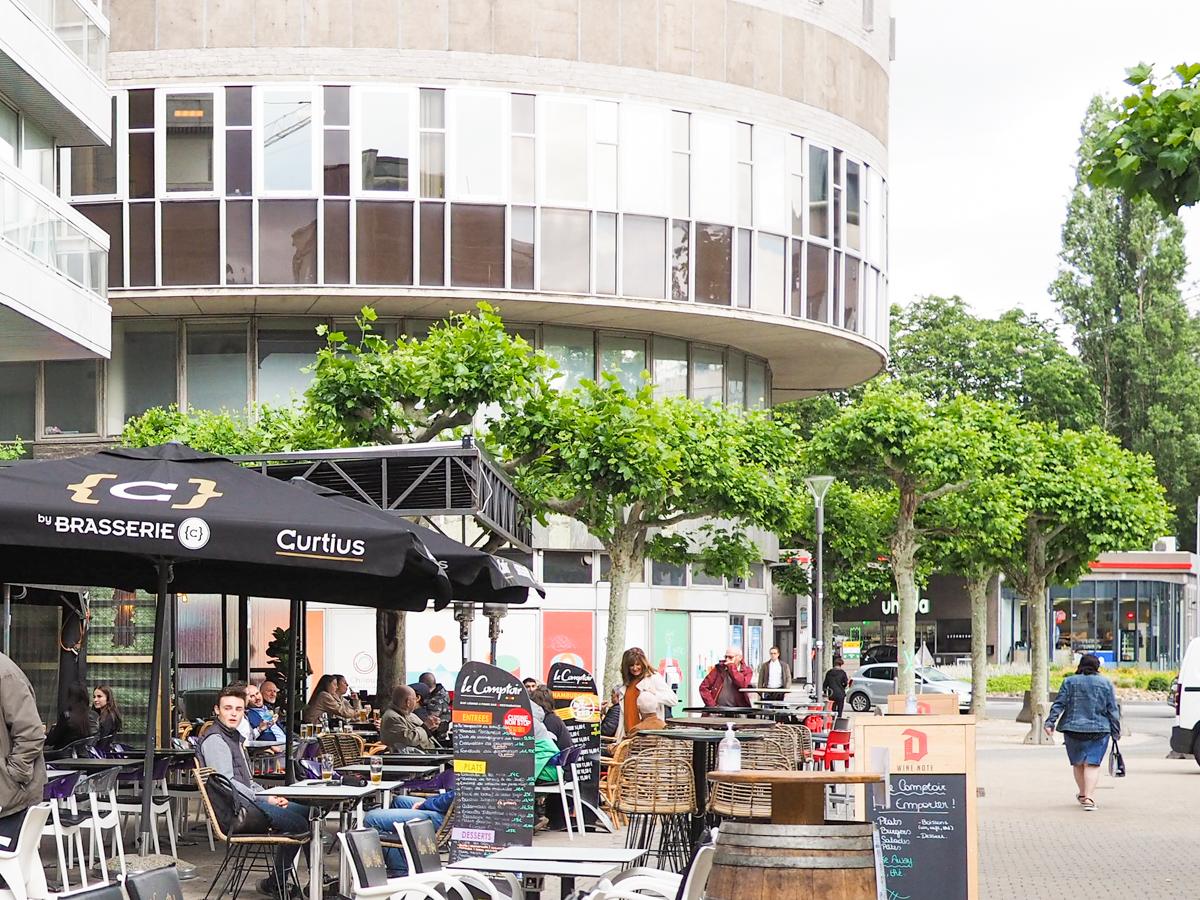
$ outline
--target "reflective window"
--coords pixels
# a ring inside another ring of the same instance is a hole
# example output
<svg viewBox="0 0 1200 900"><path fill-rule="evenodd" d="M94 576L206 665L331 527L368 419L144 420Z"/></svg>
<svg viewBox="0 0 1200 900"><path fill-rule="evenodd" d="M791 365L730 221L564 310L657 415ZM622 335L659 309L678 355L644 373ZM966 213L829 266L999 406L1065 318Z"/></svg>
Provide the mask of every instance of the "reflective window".
<svg viewBox="0 0 1200 900"><path fill-rule="evenodd" d="M554 379L556 387L565 390L571 390L578 387L582 379L595 379L594 336L591 330L545 326L543 330L543 347L547 354L558 363L558 373Z"/></svg>
<svg viewBox="0 0 1200 900"><path fill-rule="evenodd" d="M230 86L225 88L225 118L227 126L250 126L252 122L252 88L248 86Z"/></svg>
<svg viewBox="0 0 1200 900"><path fill-rule="evenodd" d="M737 182L738 224L749 228L753 223L753 125L739 121L736 126L737 158Z"/></svg>
<svg viewBox="0 0 1200 900"><path fill-rule="evenodd" d="M789 196L789 206L791 226L791 234L796 237L803 237L803 212L806 199L804 192L804 182L802 174L803 156L803 143L801 138L795 135L788 135L787 156L789 167L788 188Z"/></svg>
<svg viewBox="0 0 1200 900"><path fill-rule="evenodd" d="M324 222L323 246L324 284L348 284L350 280L350 243L349 200L325 200L323 204Z"/></svg>
<svg viewBox="0 0 1200 900"><path fill-rule="evenodd" d="M187 330L186 373L187 401L190 408L217 411L224 409L236 413L244 412L248 399L247 340L246 329L240 326L218 325L189 325Z"/></svg>
<svg viewBox="0 0 1200 900"><path fill-rule="evenodd" d="M257 334L258 363L257 386L257 402L277 405L288 404L299 400L312 381L313 373L302 371L314 362L316 352L325 345L325 340L316 334L315 323L298 322L293 324L260 325Z"/></svg>
<svg viewBox="0 0 1200 900"><path fill-rule="evenodd" d="M732 255L732 230L729 226L697 223L696 228L696 254L695 299L700 302L729 305L731 301Z"/></svg>
<svg viewBox="0 0 1200 900"><path fill-rule="evenodd" d="M18 162L20 151L20 117L16 110L0 101L0 160L15 166Z"/></svg>
<svg viewBox="0 0 1200 900"><path fill-rule="evenodd" d="M844 201L842 175L842 163L843 155L841 151L835 149L833 153L832 171L833 175L833 205L832 212L833 234L833 242L835 247L842 247L842 232L843 228L842 209Z"/></svg>
<svg viewBox="0 0 1200 900"><path fill-rule="evenodd" d="M824 247L809 243L807 258L807 299L806 314L809 319L820 322L828 322L830 305L829 284L830 251Z"/></svg>
<svg viewBox="0 0 1200 900"><path fill-rule="evenodd" d="M654 393L656 398L675 396L686 397L688 392L688 349L686 341L656 336L653 340L654 360Z"/></svg>
<svg viewBox="0 0 1200 900"><path fill-rule="evenodd" d="M209 93L167 95L165 102L165 164L166 188L167 192L208 191L213 190L214 124L213 96Z"/></svg>
<svg viewBox="0 0 1200 900"><path fill-rule="evenodd" d="M791 315L799 317L803 315L803 244L802 240L792 239L790 243L790 258L789 309Z"/></svg>
<svg viewBox="0 0 1200 900"><path fill-rule="evenodd" d="M266 190L312 190L312 98L309 90L263 90L263 144L262 148L263 168L263 185Z"/></svg>
<svg viewBox="0 0 1200 900"><path fill-rule="evenodd" d="M587 172L588 108L585 102L572 100L544 99L543 104L544 118L541 136L544 143L543 160L545 171L545 183L546 201L574 205L585 205L588 198Z"/></svg>
<svg viewBox="0 0 1200 900"><path fill-rule="evenodd" d="M543 209L541 215L541 290L585 293L589 291L591 250L590 243L590 213L585 211L554 209Z"/></svg>
<svg viewBox="0 0 1200 900"><path fill-rule="evenodd" d="M543 582L561 584L592 584L592 553L585 551L547 551L542 552L543 572Z"/></svg>
<svg viewBox="0 0 1200 900"><path fill-rule="evenodd" d="M747 399L747 407L751 409L760 409L768 407L766 367L764 363L753 360L747 360L747 369L746 391Z"/></svg>
<svg viewBox="0 0 1200 900"><path fill-rule="evenodd" d="M178 327L173 321L166 324L156 322L114 320L112 355L107 367L108 430L111 435L119 433L127 420L152 408L178 403Z"/></svg>
<svg viewBox="0 0 1200 900"><path fill-rule="evenodd" d="M9 441L19 438L27 441L35 439L35 419L37 363L0 363L0 441Z"/></svg>
<svg viewBox="0 0 1200 900"><path fill-rule="evenodd" d="M358 284L408 285L413 283L413 204L409 202L359 201L356 206L356 268Z"/></svg>
<svg viewBox="0 0 1200 900"><path fill-rule="evenodd" d="M535 226L535 210L530 207L512 207L510 217L510 271L511 287L515 289L534 289Z"/></svg>
<svg viewBox="0 0 1200 900"><path fill-rule="evenodd" d="M536 175L535 137L536 131L535 96L530 94L512 94L511 99L511 180L510 189L512 202L535 203Z"/></svg>
<svg viewBox="0 0 1200 900"><path fill-rule="evenodd" d="M751 308L752 247L751 233L749 229L737 229L737 281L736 306L743 308Z"/></svg>
<svg viewBox="0 0 1200 900"><path fill-rule="evenodd" d="M671 117L672 147L672 214L681 219L689 218L691 214L690 202L691 164L691 114L672 110Z"/></svg>
<svg viewBox="0 0 1200 900"><path fill-rule="evenodd" d="M810 145L808 157L809 166L808 173L809 193L809 233L817 237L830 238L829 223L829 181L830 177L829 154L827 150Z"/></svg>
<svg viewBox="0 0 1200 900"><path fill-rule="evenodd" d="M154 129L154 88L132 90L128 91L128 120L130 129Z"/></svg>
<svg viewBox="0 0 1200 900"><path fill-rule="evenodd" d="M359 95L360 114L361 170L361 186L364 191L408 191L409 137L408 94L398 91L363 90Z"/></svg>
<svg viewBox="0 0 1200 900"><path fill-rule="evenodd" d="M167 202L162 204L162 285L215 285L220 283L220 248L219 203L215 201Z"/></svg>
<svg viewBox="0 0 1200 900"><path fill-rule="evenodd" d="M862 249L862 227L861 166L857 163L847 160L846 165L846 181L845 194L846 216L846 242L849 247L856 249Z"/></svg>
<svg viewBox="0 0 1200 900"><path fill-rule="evenodd" d="M730 350L728 357L726 379L726 403L731 406L740 408L745 406L746 394L746 382L745 378L746 366L746 360L744 354Z"/></svg>
<svg viewBox="0 0 1200 900"><path fill-rule="evenodd" d="M80 205L75 208L95 224L104 230L109 235L108 270L108 283L110 287L124 287L124 245L123 222L123 205L119 203L103 203Z"/></svg>
<svg viewBox="0 0 1200 900"><path fill-rule="evenodd" d="M26 115L22 132L22 146L20 167L26 176L51 192L55 191L55 153L54 142L50 135Z"/></svg>
<svg viewBox="0 0 1200 900"><path fill-rule="evenodd" d="M252 217L252 201L239 201L226 203L226 236L225 283L231 285L253 284Z"/></svg>
<svg viewBox="0 0 1200 900"><path fill-rule="evenodd" d="M673 220L672 225L671 276L671 296L674 301L686 302L690 296L690 223L686 221Z"/></svg>
<svg viewBox="0 0 1200 900"><path fill-rule="evenodd" d="M723 577L708 574L701 566L697 564L690 565L691 584L694 586L703 586L724 587L724 582Z"/></svg>
<svg viewBox="0 0 1200 900"><path fill-rule="evenodd" d="M76 147L71 149L71 195L76 196L115 194L117 192L115 147L117 142L117 97L112 98L111 124L112 146ZM4 155L6 142L5 135L6 110L12 112L5 104L0 104L0 155Z"/></svg>
<svg viewBox="0 0 1200 900"><path fill-rule="evenodd" d="M324 126L345 127L350 126L350 87L343 85L328 85L323 87L323 122Z"/></svg>
<svg viewBox="0 0 1200 900"><path fill-rule="evenodd" d="M128 208L129 218L129 286L153 286L156 282L156 252L157 244L155 232L155 203L131 203Z"/></svg>
<svg viewBox="0 0 1200 900"><path fill-rule="evenodd" d="M454 204L451 210L451 281L454 286L503 288L505 284L505 211L503 207Z"/></svg>
<svg viewBox="0 0 1200 900"><path fill-rule="evenodd" d="M786 240L782 237L761 232L756 235L756 243L753 260L754 275L753 279L752 302L753 309L779 314L784 312L784 298L786 286Z"/></svg>
<svg viewBox="0 0 1200 900"><path fill-rule="evenodd" d="M724 356L723 351L693 346L692 351L692 398L708 403L721 403L724 399Z"/></svg>
<svg viewBox="0 0 1200 900"><path fill-rule="evenodd" d="M861 264L857 259L851 256L847 256L845 262L845 291L843 297L843 327L852 330L857 330L859 326Z"/></svg>
<svg viewBox="0 0 1200 900"><path fill-rule="evenodd" d="M618 158L619 104L609 101L597 101L592 106L595 142L593 149L593 203L599 209L616 209L618 189Z"/></svg>
<svg viewBox="0 0 1200 900"><path fill-rule="evenodd" d="M622 254L622 293L628 296L658 298L663 298L665 293L666 265L665 240L665 222L662 218L624 215Z"/></svg>
<svg viewBox="0 0 1200 900"><path fill-rule="evenodd" d="M657 561L651 561L651 584L655 586L684 586L686 581L686 566L670 564Z"/></svg>
<svg viewBox="0 0 1200 900"><path fill-rule="evenodd" d="M503 196L504 190L502 177L503 151L503 113L502 96L493 94L473 94L459 93L455 103L456 133L462 137L454 142L455 154L454 179L457 196L485 199Z"/></svg>
<svg viewBox="0 0 1200 900"><path fill-rule="evenodd" d="M155 162L154 135L152 131L132 132L128 135L128 163L129 197L135 199L153 198L155 187Z"/></svg>
<svg viewBox="0 0 1200 900"><path fill-rule="evenodd" d="M259 284L311 284L316 282L317 256L317 220L315 200L276 200L259 202L258 244Z"/></svg>
<svg viewBox="0 0 1200 900"><path fill-rule="evenodd" d="M225 175L227 196L249 196L252 192L253 179L252 146L252 133L250 129L227 130L225 134Z"/></svg>
<svg viewBox="0 0 1200 900"><path fill-rule="evenodd" d="M596 213L596 274L595 293L612 295L616 293L617 237L617 217L615 213Z"/></svg>
<svg viewBox="0 0 1200 900"><path fill-rule="evenodd" d="M438 89L420 89L420 147L421 173L420 196L430 198L445 198L445 91Z"/></svg>
<svg viewBox="0 0 1200 900"><path fill-rule="evenodd" d="M324 193L329 196L348 196L350 192L350 129L327 128L324 132L323 149L323 183Z"/></svg>
<svg viewBox="0 0 1200 900"><path fill-rule="evenodd" d="M427 286L443 286L445 281L444 239L445 229L445 203L421 203L420 208L420 284Z"/></svg>
<svg viewBox="0 0 1200 900"><path fill-rule="evenodd" d="M643 384L642 374L646 369L646 343L644 339L623 337L601 333L599 337L600 363L600 371L615 376L628 393L635 393Z"/></svg>
<svg viewBox="0 0 1200 900"><path fill-rule="evenodd" d="M92 434L98 432L97 419L98 366L95 360L67 360L61 361L45 362L43 370L44 414L44 434L49 435Z"/></svg>

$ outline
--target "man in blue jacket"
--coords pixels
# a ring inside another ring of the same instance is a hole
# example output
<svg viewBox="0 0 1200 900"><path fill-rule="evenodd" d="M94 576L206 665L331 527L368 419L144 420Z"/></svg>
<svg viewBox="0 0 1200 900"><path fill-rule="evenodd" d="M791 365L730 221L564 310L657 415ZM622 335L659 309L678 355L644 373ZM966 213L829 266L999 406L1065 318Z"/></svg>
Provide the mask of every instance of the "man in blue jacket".
<svg viewBox="0 0 1200 900"><path fill-rule="evenodd" d="M425 798L402 796L395 797L390 809L378 809L365 814L364 825L378 830L382 835L393 836L398 835L397 824L410 821L429 820L436 830L440 830L454 800L455 792L452 790ZM397 877L409 874L405 854L400 849L387 847L384 851L388 877Z"/></svg>

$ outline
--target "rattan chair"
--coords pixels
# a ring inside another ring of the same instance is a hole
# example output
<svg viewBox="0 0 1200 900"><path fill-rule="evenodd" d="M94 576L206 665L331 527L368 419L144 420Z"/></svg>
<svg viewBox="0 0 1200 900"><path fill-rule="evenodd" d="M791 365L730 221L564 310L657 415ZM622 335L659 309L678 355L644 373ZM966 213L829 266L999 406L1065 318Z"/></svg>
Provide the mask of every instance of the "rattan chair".
<svg viewBox="0 0 1200 900"><path fill-rule="evenodd" d="M796 744L796 768L805 769L813 764L813 744L811 731L805 726L796 724L782 724L777 726L787 730L795 736Z"/></svg>
<svg viewBox="0 0 1200 900"><path fill-rule="evenodd" d="M769 821L771 816L771 785L729 784L713 782L710 787L708 802L708 811L719 816L740 819ZM769 740L745 741L741 748L741 766L743 770L786 770L794 768L779 744Z"/></svg>
<svg viewBox="0 0 1200 900"><path fill-rule="evenodd" d="M636 746L620 766L616 776L614 809L628 820L625 847L648 850L647 857L656 857L660 867L678 871L686 864L690 849L690 821L696 812L695 787L691 761L658 752L656 746L639 751Z"/></svg>

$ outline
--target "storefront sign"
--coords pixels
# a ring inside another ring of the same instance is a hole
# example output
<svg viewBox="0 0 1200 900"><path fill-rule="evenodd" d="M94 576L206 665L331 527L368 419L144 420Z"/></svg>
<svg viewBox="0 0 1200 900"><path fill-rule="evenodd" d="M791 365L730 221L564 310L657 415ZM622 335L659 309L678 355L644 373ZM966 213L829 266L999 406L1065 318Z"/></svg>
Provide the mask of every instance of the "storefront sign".
<svg viewBox="0 0 1200 900"><path fill-rule="evenodd" d="M881 601L881 611L883 615L898 615L900 606L899 600L893 595L886 599ZM923 597L918 599L917 604L917 613L923 615L928 615L931 610L931 603L928 597Z"/></svg>
<svg viewBox="0 0 1200 900"><path fill-rule="evenodd" d="M593 676L583 668L563 663L556 663L550 667L546 683L552 694L556 710L566 725L574 746L584 750L576 766L581 791L586 802L595 808L599 808L600 738L601 703ZM585 821L594 821L594 816L585 808Z"/></svg>
<svg viewBox="0 0 1200 900"><path fill-rule="evenodd" d="M845 660L850 661L859 659L861 652L861 640L848 640L842 642L842 655Z"/></svg>
<svg viewBox="0 0 1200 900"><path fill-rule="evenodd" d="M509 672L483 663L469 662L461 669L456 682L453 714L455 759L454 763L456 796L451 836L451 860L489 855L508 846L531 846L534 822L533 763L533 721L530 698L522 683Z"/></svg>

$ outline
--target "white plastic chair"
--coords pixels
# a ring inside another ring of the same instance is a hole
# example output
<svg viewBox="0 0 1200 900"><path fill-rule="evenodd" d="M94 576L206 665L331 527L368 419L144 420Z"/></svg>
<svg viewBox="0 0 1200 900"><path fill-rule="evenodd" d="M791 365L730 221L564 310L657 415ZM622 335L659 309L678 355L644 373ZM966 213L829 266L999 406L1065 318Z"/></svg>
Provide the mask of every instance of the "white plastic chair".
<svg viewBox="0 0 1200 900"><path fill-rule="evenodd" d="M68 795L65 799L56 797L46 801L50 806L50 820L43 828L42 835L54 837L62 893L71 892L69 872L77 850L81 889L89 888L82 834L82 826L89 816L85 814L79 814L74 794L85 782L86 776L82 780L79 773L62 777L71 781ZM64 784L62 793L69 789ZM64 843L68 852L64 855Z"/></svg>
<svg viewBox="0 0 1200 900"><path fill-rule="evenodd" d="M580 794L575 769L575 762L581 754L581 748L571 748L561 751L549 761L555 768L557 779L556 784L535 785L535 794L558 794L561 802L564 819L569 840L574 840L574 834L568 802L568 796L575 798L576 824L580 834L585 832L581 803L577 802Z"/></svg>
<svg viewBox="0 0 1200 900"><path fill-rule="evenodd" d="M611 880L603 878L587 896L587 900L670 900L678 896L686 900L701 900L705 886L712 868L715 849L713 845L705 845L698 848L686 877L675 873L641 868L627 871L616 876Z"/></svg>
<svg viewBox="0 0 1200 900"><path fill-rule="evenodd" d="M352 863L348 866L351 876L351 886L354 900L378 900L378 898L424 898L424 900L446 900L428 881L408 876L387 879L386 883L378 886L365 886L361 884L357 866ZM342 845L343 853L346 857L351 857L351 849L344 832L339 832L338 838Z"/></svg>
<svg viewBox="0 0 1200 900"><path fill-rule="evenodd" d="M464 900L472 900L472 887L481 891L492 900L522 900L523 891L516 877L510 873L497 873L495 878L506 883L508 887L507 895L498 889L492 879L483 873L464 870L449 871L443 868L437 846L437 830L431 820L421 819L396 823L395 828L401 839L410 877L421 878L446 890L453 890Z"/></svg>
<svg viewBox="0 0 1200 900"><path fill-rule="evenodd" d="M126 863L121 821L116 794L116 786L119 769L113 768L92 776L85 784L89 797L90 818L81 823L81 827L89 829L89 843L88 862L90 867L97 851L103 880L109 881L109 873L104 847L105 831L112 831L112 852L119 860L121 881L126 877Z"/></svg>
<svg viewBox="0 0 1200 900"><path fill-rule="evenodd" d="M8 890L0 889L0 898L7 900L24 900L47 897L47 885L40 855L40 837L51 812L50 803L40 803L27 810L15 844L11 850L0 850L0 877L8 885Z"/></svg>

